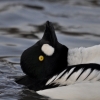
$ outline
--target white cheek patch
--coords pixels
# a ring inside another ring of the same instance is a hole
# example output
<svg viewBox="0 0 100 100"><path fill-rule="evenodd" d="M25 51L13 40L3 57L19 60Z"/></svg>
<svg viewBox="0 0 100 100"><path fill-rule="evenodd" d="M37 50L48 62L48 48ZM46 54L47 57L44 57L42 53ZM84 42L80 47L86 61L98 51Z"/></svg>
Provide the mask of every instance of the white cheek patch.
<svg viewBox="0 0 100 100"><path fill-rule="evenodd" d="M54 55L53 54L55 49L51 46L48 44L43 44L41 48L42 52L46 54L48 56Z"/></svg>

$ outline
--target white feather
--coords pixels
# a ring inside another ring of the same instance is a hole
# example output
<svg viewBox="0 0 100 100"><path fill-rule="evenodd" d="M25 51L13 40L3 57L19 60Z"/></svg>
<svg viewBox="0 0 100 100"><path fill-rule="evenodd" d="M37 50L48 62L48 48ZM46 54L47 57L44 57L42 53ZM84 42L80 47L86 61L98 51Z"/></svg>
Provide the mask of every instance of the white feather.
<svg viewBox="0 0 100 100"><path fill-rule="evenodd" d="M97 77L100 72L96 70L93 70L93 71L88 77L86 80L91 80Z"/></svg>
<svg viewBox="0 0 100 100"><path fill-rule="evenodd" d="M66 80L66 84L69 85L75 83L76 79L75 78L76 72L75 72Z"/></svg>
<svg viewBox="0 0 100 100"><path fill-rule="evenodd" d="M48 44L43 44L41 48L42 52L46 54L48 56L54 55L53 54L55 49L51 46Z"/></svg>
<svg viewBox="0 0 100 100"><path fill-rule="evenodd" d="M59 84L62 85L67 85L68 83L66 79L67 79L67 78L70 74L75 68L73 68L68 72L67 72L59 79L53 81L53 83Z"/></svg>
<svg viewBox="0 0 100 100"><path fill-rule="evenodd" d="M100 64L100 45L95 45L95 46L84 48L86 47L77 48L73 49L69 49L68 54L68 64L71 65L81 64L92 63Z"/></svg>
<svg viewBox="0 0 100 100"><path fill-rule="evenodd" d="M80 75L83 70L82 68L80 69L76 72L76 73L74 77L76 78L74 79L77 79L79 75Z"/></svg>
<svg viewBox="0 0 100 100"><path fill-rule="evenodd" d="M56 75L54 76L47 81L46 85L47 85L51 84L53 80L58 76Z"/></svg>
<svg viewBox="0 0 100 100"><path fill-rule="evenodd" d="M99 73L98 76L91 80L94 81L100 81L100 71L97 72Z"/></svg>
<svg viewBox="0 0 100 100"><path fill-rule="evenodd" d="M82 49L84 48L75 48L73 49L69 49L68 52L68 65L72 65L81 64L82 60Z"/></svg>
<svg viewBox="0 0 100 100"><path fill-rule="evenodd" d="M55 80L57 80L66 70L66 69L60 73L56 78Z"/></svg>
<svg viewBox="0 0 100 100"><path fill-rule="evenodd" d="M84 80L86 77L87 79L87 77L89 74L91 70L92 69L86 69L88 70L84 71L77 81L80 82Z"/></svg>
<svg viewBox="0 0 100 100"><path fill-rule="evenodd" d="M97 82L94 82L90 83L92 82L87 82L77 83L73 85L64 86L55 88L49 89L38 91L36 92L41 95L47 96L53 99L58 99L56 100L60 99L63 100L61 99L68 100L100 100L100 82L95 81Z"/></svg>

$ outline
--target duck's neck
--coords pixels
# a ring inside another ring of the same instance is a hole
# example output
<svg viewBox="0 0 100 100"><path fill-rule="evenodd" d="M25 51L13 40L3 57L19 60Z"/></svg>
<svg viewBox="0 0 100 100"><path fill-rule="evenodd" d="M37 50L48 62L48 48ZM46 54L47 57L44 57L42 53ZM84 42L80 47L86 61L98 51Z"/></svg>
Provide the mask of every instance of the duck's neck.
<svg viewBox="0 0 100 100"><path fill-rule="evenodd" d="M73 49L69 49L68 54L68 63L69 67L71 65L83 64L92 63L100 64L100 45L95 45L97 46L94 46L86 48L82 47Z"/></svg>

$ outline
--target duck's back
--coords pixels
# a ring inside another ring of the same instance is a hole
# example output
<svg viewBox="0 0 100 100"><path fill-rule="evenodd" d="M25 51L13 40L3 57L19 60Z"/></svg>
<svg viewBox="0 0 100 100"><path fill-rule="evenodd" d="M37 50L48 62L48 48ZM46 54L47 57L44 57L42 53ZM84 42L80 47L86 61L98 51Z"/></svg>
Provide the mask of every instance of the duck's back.
<svg viewBox="0 0 100 100"><path fill-rule="evenodd" d="M86 47L88 48L83 47L71 49L69 49L68 54L68 64L71 65L84 64L93 63L100 64L100 45L94 45L96 46Z"/></svg>

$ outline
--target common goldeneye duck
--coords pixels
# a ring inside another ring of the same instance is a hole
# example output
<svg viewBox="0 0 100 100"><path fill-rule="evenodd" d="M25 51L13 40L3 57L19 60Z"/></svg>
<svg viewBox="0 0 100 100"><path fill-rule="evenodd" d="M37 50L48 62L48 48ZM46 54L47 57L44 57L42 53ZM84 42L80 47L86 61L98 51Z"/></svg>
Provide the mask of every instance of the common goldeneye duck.
<svg viewBox="0 0 100 100"><path fill-rule="evenodd" d="M54 28L51 22L47 21L46 23L46 27L42 39L37 42L37 43L25 50L22 54L20 64L23 71L26 75L15 81L18 83L27 86L28 88L33 90L42 95L48 96L55 99L63 99L78 100L82 99L83 100L99 100L100 98L99 94L100 92L100 82L99 84L100 76L100 51L100 45L95 46L87 48L82 48L69 49L65 46L58 42L55 32Z"/></svg>
<svg viewBox="0 0 100 100"><path fill-rule="evenodd" d="M46 85L46 83L49 79L58 74L64 70L68 64L67 65L67 60L68 48L65 46L59 43L56 36L54 28L51 22L47 21L46 23L46 27L44 33L44 34L41 40L40 40L35 44L27 49L22 53L20 64L23 71L27 76L29 78L24 77L24 79L24 80L16 81L19 83L24 84L30 88L31 89L35 90L35 91L44 89L54 87L56 87L56 85ZM28 79L28 81L23 82L25 79L25 78ZM28 82L30 82L29 80L31 80L31 83Z"/></svg>

